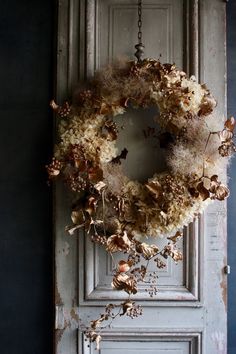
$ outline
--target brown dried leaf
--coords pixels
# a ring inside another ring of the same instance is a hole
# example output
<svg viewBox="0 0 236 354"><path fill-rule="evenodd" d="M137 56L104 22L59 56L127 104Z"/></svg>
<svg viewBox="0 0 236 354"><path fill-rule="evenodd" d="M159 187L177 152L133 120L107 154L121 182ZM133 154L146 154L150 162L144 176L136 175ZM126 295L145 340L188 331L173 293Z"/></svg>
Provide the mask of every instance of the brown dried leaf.
<svg viewBox="0 0 236 354"><path fill-rule="evenodd" d="M67 159L73 161L75 166L79 171L80 172L84 172L87 170L87 166L88 162L85 158L83 148L81 145L77 144L72 144L69 149Z"/></svg>
<svg viewBox="0 0 236 354"><path fill-rule="evenodd" d="M199 192L195 189L197 188L191 187L189 187L188 190L192 197L194 198L198 198L199 196Z"/></svg>
<svg viewBox="0 0 236 354"><path fill-rule="evenodd" d="M87 169L87 161L83 159L75 158L74 159L74 163L76 168L78 168L79 172L83 172L82 173L86 171Z"/></svg>
<svg viewBox="0 0 236 354"><path fill-rule="evenodd" d="M89 197L86 203L85 211L91 216L95 211L96 209L97 203L97 199L95 197L91 196L92 197Z"/></svg>
<svg viewBox="0 0 236 354"><path fill-rule="evenodd" d="M223 129L219 134L219 136L221 140L221 141L225 141L230 140L233 138L233 132L227 129Z"/></svg>
<svg viewBox="0 0 236 354"><path fill-rule="evenodd" d="M130 301L132 300L128 300L121 304L122 306L123 313L120 314L120 316L122 316L126 314L129 314L133 308L135 303L136 302Z"/></svg>
<svg viewBox="0 0 236 354"><path fill-rule="evenodd" d="M230 118L226 120L225 125L224 123L225 128L232 132L233 132L234 129L236 124L234 117L230 117Z"/></svg>
<svg viewBox="0 0 236 354"><path fill-rule="evenodd" d="M123 235L114 235L110 236L107 240L107 246L106 250L109 252L116 252L121 251L125 252L129 251L132 245L132 243L128 237L126 231L124 231Z"/></svg>
<svg viewBox="0 0 236 354"><path fill-rule="evenodd" d="M95 330L99 327L101 326L102 322L108 319L108 316L104 314L102 314L100 318L96 320L91 321L90 323L90 327L94 330Z"/></svg>
<svg viewBox="0 0 236 354"><path fill-rule="evenodd" d="M164 247L165 248L161 251L161 255L166 259L167 259L169 255L175 262L177 262L183 259L182 252L177 249L176 248L174 244L169 244Z"/></svg>
<svg viewBox="0 0 236 354"><path fill-rule="evenodd" d="M126 159L128 152L129 151L125 148L121 151L120 155L116 156L118 157L113 158L111 162L114 163L121 164L121 160L120 162L121 159Z"/></svg>
<svg viewBox="0 0 236 354"><path fill-rule="evenodd" d="M198 116L204 116L208 115L212 112L216 105L216 101L213 96L209 95L207 96L205 96L203 101L201 105L201 107L198 113ZM205 85L201 86L204 87L204 86Z"/></svg>
<svg viewBox="0 0 236 354"><path fill-rule="evenodd" d="M166 126L166 129L175 136L178 135L180 129L170 120Z"/></svg>
<svg viewBox="0 0 236 354"><path fill-rule="evenodd" d="M226 185L221 184L217 187L214 198L221 201L227 198L230 194L230 192Z"/></svg>
<svg viewBox="0 0 236 354"><path fill-rule="evenodd" d="M98 183L94 185L94 187L99 193L104 189L106 185L103 181L99 181Z"/></svg>
<svg viewBox="0 0 236 354"><path fill-rule="evenodd" d="M210 194L208 190L204 187L204 183L202 182L201 182L197 185L197 189L200 194L201 197L203 201L209 198L210 196Z"/></svg>
<svg viewBox="0 0 236 354"><path fill-rule="evenodd" d="M111 141L116 140L118 136L118 130L116 125L115 122L111 121L112 120L107 120L105 123L104 127L107 131L108 133L108 137L109 137Z"/></svg>
<svg viewBox="0 0 236 354"><path fill-rule="evenodd" d="M94 167L92 167L88 169L88 177L91 182L95 182L95 183L102 180L103 178L103 171L100 167L96 166Z"/></svg>
<svg viewBox="0 0 236 354"><path fill-rule="evenodd" d="M84 213L82 209L78 210L73 210L71 214L71 217L73 224L80 225L84 225L85 221L85 217Z"/></svg>
<svg viewBox="0 0 236 354"><path fill-rule="evenodd" d="M140 315L142 315L142 309L140 305L136 305L135 301L127 300L123 303L121 303L121 306L123 310L123 313L120 314L120 316L126 315L131 318L136 318Z"/></svg>
<svg viewBox="0 0 236 354"><path fill-rule="evenodd" d="M66 226L65 231L67 231L70 235L74 235L75 231L84 226L84 224L80 225L76 225L70 226L71 225Z"/></svg>
<svg viewBox="0 0 236 354"><path fill-rule="evenodd" d="M102 338L101 335L94 331L89 330L86 332L85 333L87 337L88 338L89 338L91 342L95 342L96 344L96 350L99 350L100 348L100 343Z"/></svg>
<svg viewBox="0 0 236 354"><path fill-rule="evenodd" d="M218 179L218 175L212 175L210 179L212 181L219 183Z"/></svg>
<svg viewBox="0 0 236 354"><path fill-rule="evenodd" d="M112 111L112 110L111 106L104 102L101 102L100 111L99 113L102 114L107 115L111 113Z"/></svg>
<svg viewBox="0 0 236 354"><path fill-rule="evenodd" d="M113 277L112 287L118 290L123 290L129 294L136 294L137 292L137 284L136 280L132 277L131 277L126 274L122 273L123 274L118 273Z"/></svg>
<svg viewBox="0 0 236 354"><path fill-rule="evenodd" d="M150 259L156 255L159 251L158 247L155 245L150 245L146 243L142 242L144 243L137 243L136 246L136 250L137 252L142 254L145 259Z"/></svg>
<svg viewBox="0 0 236 354"><path fill-rule="evenodd" d="M145 185L145 186L154 198L155 200L159 201L163 196L163 192L161 184L157 181L154 181L150 182L146 184Z"/></svg>
<svg viewBox="0 0 236 354"><path fill-rule="evenodd" d="M180 240L183 236L183 233L179 231L177 231L175 235L167 238L168 239L172 241L174 243L175 243Z"/></svg>
<svg viewBox="0 0 236 354"><path fill-rule="evenodd" d="M209 191L214 195L210 198L219 200L221 201L225 199L229 196L229 189L223 184L219 181L218 182L218 177L217 175L213 175L211 178L211 182L209 190Z"/></svg>
<svg viewBox="0 0 236 354"><path fill-rule="evenodd" d="M96 346L96 350L100 350L100 343L102 339L101 335L97 334L96 339L95 337Z"/></svg>
<svg viewBox="0 0 236 354"><path fill-rule="evenodd" d="M216 193L217 188L219 187L220 183L218 180L218 176L217 175L213 175L210 180L211 181L210 184L209 191L212 193Z"/></svg>

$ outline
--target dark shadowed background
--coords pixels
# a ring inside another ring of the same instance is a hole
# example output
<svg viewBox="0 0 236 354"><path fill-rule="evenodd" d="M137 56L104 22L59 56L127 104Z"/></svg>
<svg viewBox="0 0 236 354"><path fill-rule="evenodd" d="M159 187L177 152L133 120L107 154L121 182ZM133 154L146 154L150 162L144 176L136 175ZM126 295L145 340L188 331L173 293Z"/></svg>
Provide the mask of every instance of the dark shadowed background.
<svg viewBox="0 0 236 354"><path fill-rule="evenodd" d="M48 104L53 95L53 40L55 25L55 5L53 0L14 0L10 1L2 0L0 8L0 117L1 121L0 134L0 253L0 354L51 354L53 333L52 274L52 210L51 191L47 186L44 166L48 161L52 148L52 115ZM230 174L235 180L230 182L231 194L228 205L229 261L231 272L229 279L229 346L228 354L236 354L236 238L234 230L236 226L236 159L230 167ZM230 0L227 5L228 27L228 111L230 115L236 115L236 1Z"/></svg>
<svg viewBox="0 0 236 354"><path fill-rule="evenodd" d="M47 0L14 0L10 1L2 0L0 7L0 125L0 256L0 354L52 354L52 224L51 220L52 208L50 189L46 186L46 175L44 166L48 161L52 145L52 115L48 103L52 96L53 70L53 44L54 10L53 1Z"/></svg>

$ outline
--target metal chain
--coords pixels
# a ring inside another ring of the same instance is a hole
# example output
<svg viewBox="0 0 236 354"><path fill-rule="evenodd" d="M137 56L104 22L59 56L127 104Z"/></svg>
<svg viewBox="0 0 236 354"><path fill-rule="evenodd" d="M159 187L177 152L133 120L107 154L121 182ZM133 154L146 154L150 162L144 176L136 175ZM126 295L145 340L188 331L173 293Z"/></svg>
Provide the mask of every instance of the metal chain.
<svg viewBox="0 0 236 354"><path fill-rule="evenodd" d="M138 3L138 40L141 45L142 42L142 0L139 0Z"/></svg>
<svg viewBox="0 0 236 354"><path fill-rule="evenodd" d="M138 44L135 45L136 52L135 53L136 58L137 57L139 63L142 59L142 57L144 53L144 45L142 43L142 0L138 0Z"/></svg>

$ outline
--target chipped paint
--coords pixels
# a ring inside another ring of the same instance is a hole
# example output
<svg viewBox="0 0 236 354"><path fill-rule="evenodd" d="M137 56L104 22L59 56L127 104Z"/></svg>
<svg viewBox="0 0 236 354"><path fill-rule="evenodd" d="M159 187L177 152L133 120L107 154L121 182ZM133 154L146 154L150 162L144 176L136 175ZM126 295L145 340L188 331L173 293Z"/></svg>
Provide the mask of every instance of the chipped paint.
<svg viewBox="0 0 236 354"><path fill-rule="evenodd" d="M55 291L54 295L55 299L55 304L58 305L63 305L63 302L59 291L57 282L55 282Z"/></svg>
<svg viewBox="0 0 236 354"><path fill-rule="evenodd" d="M71 317L77 324L79 321L78 311L73 308L72 308L70 312Z"/></svg>
<svg viewBox="0 0 236 354"><path fill-rule="evenodd" d="M68 329L66 328L73 329L77 329L79 325L79 320L78 309L77 307L73 308L66 308L63 306L56 306L55 323L55 328L58 329Z"/></svg>
<svg viewBox="0 0 236 354"><path fill-rule="evenodd" d="M62 337L65 330L66 329L57 329L55 332L55 340L54 344L56 351L57 349Z"/></svg>
<svg viewBox="0 0 236 354"><path fill-rule="evenodd" d="M70 246L68 242L66 241L64 242L64 246L62 250L62 251L65 256L68 256L70 252Z"/></svg>
<svg viewBox="0 0 236 354"><path fill-rule="evenodd" d="M224 304L226 313L227 311L227 277L224 271L224 266L222 269L222 282L221 280L220 285L222 292L222 300ZM224 264L226 264L226 260L224 257Z"/></svg>

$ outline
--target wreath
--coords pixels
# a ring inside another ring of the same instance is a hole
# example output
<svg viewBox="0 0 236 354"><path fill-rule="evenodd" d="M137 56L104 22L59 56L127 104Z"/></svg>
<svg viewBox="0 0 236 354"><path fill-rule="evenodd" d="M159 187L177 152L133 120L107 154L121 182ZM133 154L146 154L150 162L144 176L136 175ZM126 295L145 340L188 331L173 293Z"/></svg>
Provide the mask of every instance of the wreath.
<svg viewBox="0 0 236 354"><path fill-rule="evenodd" d="M61 118L59 126L59 142L56 147L53 161L47 168L50 178L61 176L73 195L72 219L73 225L66 227L69 233L73 235L77 229L84 228L93 241L102 244L110 254L120 251L127 254L128 258L119 262L116 266L112 285L115 289L124 290L129 294L137 293L137 283L144 280L147 268L140 263L140 257L146 260L154 259L159 269L165 266L158 255L166 258L170 256L176 261L181 260L182 256L176 245L184 226L189 224L213 199L224 200L229 194L229 190L218 177L225 168L229 157L236 150L233 141L234 118L228 119L222 129L219 125L219 121L212 113L217 103L205 85L197 83L193 76L188 78L186 74L171 64L163 64L151 58L138 62L132 61L107 67L96 74L88 89L75 93L72 104L66 102L60 107L52 100L51 105ZM126 112L127 108L146 108L151 106L157 107L157 115L155 119L160 146L165 148L167 171L160 173L156 173L144 183L132 180L125 175L122 168L122 159L127 158L128 150L124 147L123 151L118 151L117 142L119 131L117 123L120 115ZM88 334L90 339L99 342L100 336L97 330L103 321L113 318L114 305L110 304L98 320L92 321ZM119 305L124 314L134 317L142 312L130 299ZM142 242L144 237L168 237L168 244L160 251L157 246ZM149 293L156 293L156 288Z"/></svg>

